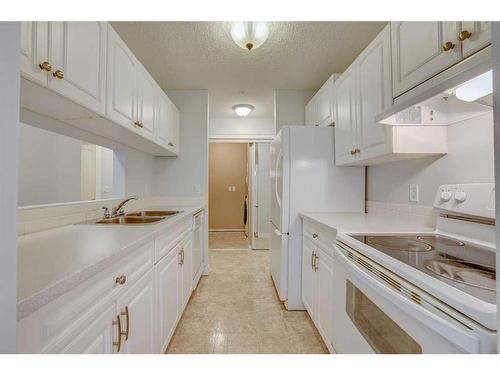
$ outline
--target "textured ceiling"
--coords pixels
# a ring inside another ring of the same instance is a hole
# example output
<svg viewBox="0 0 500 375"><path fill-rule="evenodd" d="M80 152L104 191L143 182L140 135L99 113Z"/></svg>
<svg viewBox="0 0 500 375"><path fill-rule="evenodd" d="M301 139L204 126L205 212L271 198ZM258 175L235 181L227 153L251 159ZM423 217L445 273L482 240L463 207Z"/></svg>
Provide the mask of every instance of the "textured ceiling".
<svg viewBox="0 0 500 375"><path fill-rule="evenodd" d="M111 24L164 90L179 89L208 89L210 93L210 117L235 117L230 106L243 102L253 104L256 108L251 117L273 117L273 89L318 89L331 73L344 71L355 58L386 24L382 22L272 22L269 39L259 48L250 52L240 48L230 38L227 22L115 22Z"/></svg>

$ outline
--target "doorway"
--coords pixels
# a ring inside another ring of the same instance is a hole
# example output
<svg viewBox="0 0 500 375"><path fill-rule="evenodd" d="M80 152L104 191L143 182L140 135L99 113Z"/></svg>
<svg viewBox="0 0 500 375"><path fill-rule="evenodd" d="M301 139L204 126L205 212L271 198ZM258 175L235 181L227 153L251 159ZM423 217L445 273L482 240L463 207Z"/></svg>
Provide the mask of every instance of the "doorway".
<svg viewBox="0 0 500 375"><path fill-rule="evenodd" d="M246 230L246 225L248 221L248 143L210 143L209 148L209 249L250 249Z"/></svg>

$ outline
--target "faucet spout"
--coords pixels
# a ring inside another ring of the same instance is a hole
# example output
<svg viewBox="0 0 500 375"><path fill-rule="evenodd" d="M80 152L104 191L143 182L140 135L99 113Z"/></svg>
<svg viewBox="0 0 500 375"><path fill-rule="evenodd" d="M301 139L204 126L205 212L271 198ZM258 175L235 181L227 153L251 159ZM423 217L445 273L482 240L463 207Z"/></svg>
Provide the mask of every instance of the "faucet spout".
<svg viewBox="0 0 500 375"><path fill-rule="evenodd" d="M124 214L123 208L129 201L133 200L137 200L139 199L138 196L134 196L126 199L120 203L117 207L113 208L112 215L110 216L116 216Z"/></svg>

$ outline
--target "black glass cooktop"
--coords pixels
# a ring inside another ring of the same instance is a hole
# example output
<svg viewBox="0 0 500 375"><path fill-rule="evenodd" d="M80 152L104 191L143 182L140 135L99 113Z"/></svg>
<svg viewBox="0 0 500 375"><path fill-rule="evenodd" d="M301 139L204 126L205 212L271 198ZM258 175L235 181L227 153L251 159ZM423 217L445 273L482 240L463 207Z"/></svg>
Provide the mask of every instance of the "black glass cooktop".
<svg viewBox="0 0 500 375"><path fill-rule="evenodd" d="M441 235L427 234L423 235L352 235L353 238L427 274L452 286L489 303L496 303L496 286L495 253L490 250L465 242Z"/></svg>

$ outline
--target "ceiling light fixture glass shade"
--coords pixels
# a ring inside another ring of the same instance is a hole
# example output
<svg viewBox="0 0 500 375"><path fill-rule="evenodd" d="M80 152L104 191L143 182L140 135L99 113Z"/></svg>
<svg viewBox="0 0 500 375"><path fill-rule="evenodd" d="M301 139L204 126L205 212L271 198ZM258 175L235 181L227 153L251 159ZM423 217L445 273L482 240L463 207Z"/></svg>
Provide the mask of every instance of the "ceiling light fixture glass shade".
<svg viewBox="0 0 500 375"><path fill-rule="evenodd" d="M235 43L242 48L250 50L255 49L261 46L267 39L269 35L269 26L267 22L253 22L232 22L230 26L230 30L231 36Z"/></svg>
<svg viewBox="0 0 500 375"><path fill-rule="evenodd" d="M249 104L237 104L232 107L233 111L240 117L245 117L249 115L254 109L255 107Z"/></svg>

